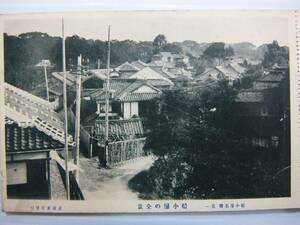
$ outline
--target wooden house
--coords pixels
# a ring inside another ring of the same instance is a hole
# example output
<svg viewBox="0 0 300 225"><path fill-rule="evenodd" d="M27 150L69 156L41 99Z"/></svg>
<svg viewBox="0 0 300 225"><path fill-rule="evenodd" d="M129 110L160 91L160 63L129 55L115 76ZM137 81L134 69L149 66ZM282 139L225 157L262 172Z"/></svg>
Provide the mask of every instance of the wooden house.
<svg viewBox="0 0 300 225"><path fill-rule="evenodd" d="M114 116L119 117L125 119L129 119L133 117L137 117L141 116L142 110L145 110L147 104L143 104L157 97L161 94L161 91L150 84L144 80L137 80L129 79L125 80L117 79L115 80L111 80L110 85L110 104L109 108L110 116ZM100 89L90 94L92 100L96 101L97 105L97 109L96 114L100 117L104 117L105 111L105 101L106 93L105 89Z"/></svg>
<svg viewBox="0 0 300 225"><path fill-rule="evenodd" d="M53 104L45 100L13 86L5 82L5 103L4 107L5 115L5 137L6 155L7 177L7 188L8 198L45 199L63 199L66 197L64 183L59 169L61 166L51 159L51 153L60 152L64 147L64 138L65 136L63 122L55 111ZM70 146L74 145L73 144L72 136L68 136Z"/></svg>

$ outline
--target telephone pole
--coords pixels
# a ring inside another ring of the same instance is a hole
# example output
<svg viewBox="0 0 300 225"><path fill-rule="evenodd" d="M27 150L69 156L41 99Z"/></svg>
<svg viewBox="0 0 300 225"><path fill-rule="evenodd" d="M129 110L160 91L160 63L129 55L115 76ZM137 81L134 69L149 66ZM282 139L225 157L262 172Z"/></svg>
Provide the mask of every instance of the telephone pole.
<svg viewBox="0 0 300 225"><path fill-rule="evenodd" d="M49 100L49 89L48 80L47 71L47 67L51 67L51 63L50 60L46 59L43 59L43 60L34 66L39 67L43 67L44 71L45 82L46 90L46 96L48 102Z"/></svg>
<svg viewBox="0 0 300 225"><path fill-rule="evenodd" d="M109 120L108 122L109 116L108 117L109 111L109 106L110 88L110 25L108 28L108 46L107 65L107 70L106 89L106 95L105 114L105 157L104 164L105 168L107 166L108 156L108 152L109 134Z"/></svg>
<svg viewBox="0 0 300 225"><path fill-rule="evenodd" d="M78 168L76 172L75 171L75 176L78 183L79 183L79 163L80 143L80 119L81 99L81 83L82 85L81 78L82 74L83 76L82 65L82 55L80 54L79 58L78 56L77 70L76 77L77 75L76 84L76 108L75 127L75 145L73 151L74 164L77 165Z"/></svg>
<svg viewBox="0 0 300 225"><path fill-rule="evenodd" d="M66 186L67 200L70 200L70 182L69 178L68 159L68 127L67 108L67 95L66 72L66 62L65 43L64 24L64 20L62 17L62 54L63 74L63 95L64 121L65 142L64 150L65 152L65 172Z"/></svg>
<svg viewBox="0 0 300 225"><path fill-rule="evenodd" d="M45 79L46 85L46 91L47 101L49 101L49 89L48 85L47 72L46 66L44 66Z"/></svg>

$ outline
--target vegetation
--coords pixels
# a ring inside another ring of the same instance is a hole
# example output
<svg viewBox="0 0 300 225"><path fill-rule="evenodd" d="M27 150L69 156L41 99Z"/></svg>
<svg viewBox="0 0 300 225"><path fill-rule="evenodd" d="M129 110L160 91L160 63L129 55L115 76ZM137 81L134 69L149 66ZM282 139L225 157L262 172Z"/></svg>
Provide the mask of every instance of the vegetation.
<svg viewBox="0 0 300 225"><path fill-rule="evenodd" d="M280 65L284 64L287 65L289 56L288 57L289 51L288 53L288 48L284 46L280 47L277 41L273 41L272 43L267 45L267 50L265 53L264 59L262 64L263 64L264 67L269 68L273 65L276 64Z"/></svg>
<svg viewBox="0 0 300 225"><path fill-rule="evenodd" d="M49 59L54 66L51 70L62 71L62 41L60 37L52 37L45 33L36 32L20 34L19 36L11 36L4 33L5 65L5 81L10 83L16 86L29 91L33 89L44 80L43 70L34 66L43 59ZM97 68L98 59L100 59L101 64L101 68L105 68L107 57L107 42L98 40L89 40L76 35L66 38L66 46L67 68L68 69L73 65L77 65L77 58L79 54L82 54L84 61L89 64L90 68ZM132 61L140 59L146 62L150 60L153 54L153 42L137 42L129 40L120 41L114 40L111 43L111 62L112 66L118 65L126 61Z"/></svg>
<svg viewBox="0 0 300 225"><path fill-rule="evenodd" d="M223 80L219 82L218 86L210 90L190 94L179 90L166 92L157 107L152 119L152 128L147 140L147 146L158 158L150 169L142 172L130 180L129 187L141 193L140 197L147 199L171 198L180 199L188 198L193 199L232 198L239 198L287 196L289 192L288 176L277 176L276 173L283 167L283 163L278 160L281 156L278 151L263 151L259 148L242 142L243 137L238 131L242 126L233 114L233 104L237 91L228 85L227 81Z"/></svg>
<svg viewBox="0 0 300 225"><path fill-rule="evenodd" d="M234 51L232 47L231 46L227 47L224 42L214 42L207 47L199 58L195 60L196 59L191 60L192 64L193 65L195 69L196 75L198 75L204 72L206 67L207 68L212 67L222 64L228 57L234 56Z"/></svg>
<svg viewBox="0 0 300 225"><path fill-rule="evenodd" d="M60 37L52 37L45 33L37 32L31 32L13 36L4 34L5 64L5 81L23 89L30 91L34 89L39 84L44 82L43 70L34 66L43 59L49 59L54 66L51 70L58 71L62 71L62 41ZM168 43L164 35L159 34L153 41L145 41L137 42L130 40L125 40L121 41L115 40L111 40L111 65L116 66L127 61L134 61L139 59L145 62L149 62L154 54L164 51L168 51L176 53L182 53L181 47L174 43ZM95 40L82 38L76 35L74 35L66 38L66 46L67 70L77 64L77 57L82 53L84 64L88 64L90 68L97 68L99 59L101 68L105 68L107 59L107 41Z"/></svg>

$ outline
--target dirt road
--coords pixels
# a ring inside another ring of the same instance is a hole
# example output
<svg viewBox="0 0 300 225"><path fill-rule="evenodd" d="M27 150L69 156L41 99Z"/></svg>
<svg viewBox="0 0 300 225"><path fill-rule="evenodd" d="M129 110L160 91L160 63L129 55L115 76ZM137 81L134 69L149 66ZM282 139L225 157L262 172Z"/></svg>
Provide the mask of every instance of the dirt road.
<svg viewBox="0 0 300 225"><path fill-rule="evenodd" d="M141 171L146 170L150 168L154 160L151 156L140 158L133 160L135 161L128 162L121 166L115 168L109 169L98 169L98 162L94 157L93 159L81 158L80 162L80 166L84 171L80 173L80 177L79 182L84 196L86 200L115 199L138 199L138 194L129 189L127 185L129 180Z"/></svg>

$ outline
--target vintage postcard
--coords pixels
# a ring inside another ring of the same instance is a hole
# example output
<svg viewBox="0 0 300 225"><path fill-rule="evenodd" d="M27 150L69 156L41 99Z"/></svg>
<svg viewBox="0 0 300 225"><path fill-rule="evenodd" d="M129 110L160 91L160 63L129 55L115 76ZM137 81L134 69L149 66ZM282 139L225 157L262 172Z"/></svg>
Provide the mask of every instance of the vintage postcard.
<svg viewBox="0 0 300 225"><path fill-rule="evenodd" d="M298 146L299 87L299 12L292 11L102 11L104 12L19 14L2 15L0 20L1 38L1 100L1 169L3 210L9 212L59 213L128 213L222 211L292 208L300 208L300 152Z"/></svg>

